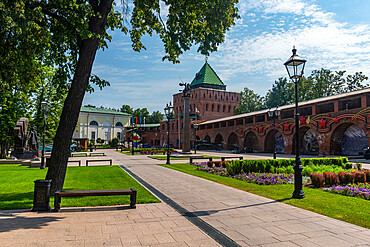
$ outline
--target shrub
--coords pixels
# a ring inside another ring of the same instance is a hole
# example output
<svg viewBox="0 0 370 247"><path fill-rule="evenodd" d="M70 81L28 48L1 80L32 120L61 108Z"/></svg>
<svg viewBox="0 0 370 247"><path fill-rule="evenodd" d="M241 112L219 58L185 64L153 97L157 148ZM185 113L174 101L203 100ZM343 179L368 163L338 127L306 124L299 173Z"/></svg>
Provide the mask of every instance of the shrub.
<svg viewBox="0 0 370 247"><path fill-rule="evenodd" d="M324 176L323 174L317 173L311 173L310 177L311 179L312 184L317 188L319 188L323 186L325 181Z"/></svg>
<svg viewBox="0 0 370 247"><path fill-rule="evenodd" d="M358 170L361 170L362 168L362 163L356 163L356 166Z"/></svg>
<svg viewBox="0 0 370 247"><path fill-rule="evenodd" d="M345 175L349 172L338 172L338 178L340 183L343 184L347 184L349 183L347 179L348 176Z"/></svg>
<svg viewBox="0 0 370 247"><path fill-rule="evenodd" d="M366 182L369 183L370 183L370 170L364 170L364 172L366 175Z"/></svg>
<svg viewBox="0 0 370 247"><path fill-rule="evenodd" d="M276 168L276 173L278 174L283 173L287 173L286 170L286 168L284 167L278 167L280 168Z"/></svg>
<svg viewBox="0 0 370 247"><path fill-rule="evenodd" d="M294 169L293 166L288 166L286 169L286 173L293 174L294 173Z"/></svg>
<svg viewBox="0 0 370 247"><path fill-rule="evenodd" d="M352 163L345 163L344 166L345 169L352 169L353 167Z"/></svg>
<svg viewBox="0 0 370 247"><path fill-rule="evenodd" d="M331 186L339 184L339 180L337 174L332 172L325 172L323 173L325 180L325 185L327 186Z"/></svg>
<svg viewBox="0 0 370 247"><path fill-rule="evenodd" d="M360 171L357 171L353 173L354 175L354 179L355 183L365 183L366 181L366 174L364 172Z"/></svg>
<svg viewBox="0 0 370 247"><path fill-rule="evenodd" d="M344 174L346 183L347 185L348 183L353 184L354 182L354 175L355 174L351 173L348 172Z"/></svg>
<svg viewBox="0 0 370 247"><path fill-rule="evenodd" d="M104 142L104 140L100 138L97 138L96 142L100 144L103 144Z"/></svg>
<svg viewBox="0 0 370 247"><path fill-rule="evenodd" d="M222 167L222 162L220 161L214 161L214 163L213 163L215 167Z"/></svg>
<svg viewBox="0 0 370 247"><path fill-rule="evenodd" d="M225 168L226 168L226 161L222 161L222 167Z"/></svg>

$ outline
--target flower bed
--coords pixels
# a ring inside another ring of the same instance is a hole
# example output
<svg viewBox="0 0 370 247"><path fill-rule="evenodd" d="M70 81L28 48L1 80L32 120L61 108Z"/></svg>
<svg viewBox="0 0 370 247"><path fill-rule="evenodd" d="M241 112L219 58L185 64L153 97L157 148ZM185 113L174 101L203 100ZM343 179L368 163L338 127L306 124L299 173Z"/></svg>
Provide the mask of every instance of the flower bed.
<svg viewBox="0 0 370 247"><path fill-rule="evenodd" d="M233 178L234 178L261 185L268 185L285 184L292 183L294 180L294 175L292 174L281 174L261 173L251 173L247 174L243 173L245 174L241 174L233 176Z"/></svg>
<svg viewBox="0 0 370 247"><path fill-rule="evenodd" d="M245 173L239 174L232 176L230 176L226 168L222 167L209 167L209 162L205 162L201 163L193 163L197 170L206 172L208 173L226 177L230 177L236 179L243 180L247 182L254 183L262 185L271 185L284 184L293 183L294 181L294 175L292 174L282 174L260 173Z"/></svg>
<svg viewBox="0 0 370 247"><path fill-rule="evenodd" d="M368 200L370 200L370 184L361 184L355 185L351 184L353 185L337 186L335 186L323 189L325 191L332 193L340 194L342 195L356 197L362 198Z"/></svg>

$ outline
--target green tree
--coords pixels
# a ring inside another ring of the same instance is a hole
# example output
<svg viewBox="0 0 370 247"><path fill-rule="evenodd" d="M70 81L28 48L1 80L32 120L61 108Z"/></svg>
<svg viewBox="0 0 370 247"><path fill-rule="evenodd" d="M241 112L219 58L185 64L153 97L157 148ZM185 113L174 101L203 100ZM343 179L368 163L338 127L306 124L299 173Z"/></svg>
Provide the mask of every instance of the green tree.
<svg viewBox="0 0 370 247"><path fill-rule="evenodd" d="M159 122L163 121L163 114L159 111L153 111L151 115L150 115L148 120L147 123L161 123Z"/></svg>
<svg viewBox="0 0 370 247"><path fill-rule="evenodd" d="M55 65L68 75L72 75L70 87L64 104L55 138L50 164L46 178L52 180L52 193L58 189L62 189L66 171L70 141L77 122L84 95L89 88L89 82L92 81L91 71L97 50L106 46L111 37L106 30L118 28L124 32L128 32L124 25L122 13L112 10L113 0L96 0L72 2L68 0L52 1L44 1L6 0L0 4L1 22L10 22L5 25L5 34L0 35L0 40L1 47L7 46L8 35L11 41L24 40L29 49L21 50L30 52L31 57L36 61L47 61L49 65ZM163 58L176 63L180 55L194 44L198 45L198 51L206 55L217 50L217 46L224 41L226 31L232 26L237 15L236 0L218 0L184 1L170 0L162 1L168 8L166 19L162 18L160 0L134 0L131 18L131 29L130 33L133 49L139 51L146 48L141 41L141 37L147 34L152 35L155 31L164 43L165 53ZM17 63L20 59L11 59L13 64ZM18 37L14 32L19 32Z"/></svg>
<svg viewBox="0 0 370 247"><path fill-rule="evenodd" d="M265 97L265 104L267 108L273 108L277 106L280 106L290 104L293 102L294 92L291 81L289 84L286 78L280 78L277 80L275 80L271 90L268 90Z"/></svg>
<svg viewBox="0 0 370 247"><path fill-rule="evenodd" d="M353 75L347 75L346 80L346 85L343 91L345 92L349 92L365 88L365 87L369 87L369 84L363 84L364 81L368 80L368 77L362 74L362 72L357 72Z"/></svg>
<svg viewBox="0 0 370 247"><path fill-rule="evenodd" d="M242 90L241 95L240 101L237 107L235 108L234 113L236 115L251 112L260 110L265 108L263 102L263 98L252 90L245 87L243 92Z"/></svg>
<svg viewBox="0 0 370 247"><path fill-rule="evenodd" d="M124 113L133 114L134 111L133 110L129 105L122 105L122 108L121 106L120 111Z"/></svg>
<svg viewBox="0 0 370 247"><path fill-rule="evenodd" d="M312 84L307 91L307 98L311 99L328 96L336 94L343 92L343 88L345 85L345 80L343 77L346 71L336 71L333 74L330 70L322 68L321 70L313 70L311 74L307 79L307 81Z"/></svg>
<svg viewBox="0 0 370 247"><path fill-rule="evenodd" d="M138 124L140 124L140 118L141 120L142 125L144 122L144 117L145 119L146 123L150 116L148 109L147 111L147 108L138 108L133 111L133 117L138 119Z"/></svg>

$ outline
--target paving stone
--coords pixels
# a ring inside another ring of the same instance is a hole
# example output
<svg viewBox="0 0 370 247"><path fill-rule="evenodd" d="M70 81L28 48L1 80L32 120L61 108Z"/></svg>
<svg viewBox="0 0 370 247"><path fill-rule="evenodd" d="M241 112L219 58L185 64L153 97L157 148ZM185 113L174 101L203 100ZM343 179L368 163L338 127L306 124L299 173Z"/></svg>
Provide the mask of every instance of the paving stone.
<svg viewBox="0 0 370 247"><path fill-rule="evenodd" d="M320 246L327 247L335 247L342 246L340 247L354 246L350 242L343 240L335 236L325 236L323 237L311 238L310 241Z"/></svg>
<svg viewBox="0 0 370 247"><path fill-rule="evenodd" d="M298 247L300 246L296 244L291 242L281 242L277 243L273 243L267 244L263 244L262 247L282 247L280 246L289 247Z"/></svg>
<svg viewBox="0 0 370 247"><path fill-rule="evenodd" d="M169 243L173 243L177 241L168 233L157 233L159 234L154 234L154 236L158 241L160 244Z"/></svg>

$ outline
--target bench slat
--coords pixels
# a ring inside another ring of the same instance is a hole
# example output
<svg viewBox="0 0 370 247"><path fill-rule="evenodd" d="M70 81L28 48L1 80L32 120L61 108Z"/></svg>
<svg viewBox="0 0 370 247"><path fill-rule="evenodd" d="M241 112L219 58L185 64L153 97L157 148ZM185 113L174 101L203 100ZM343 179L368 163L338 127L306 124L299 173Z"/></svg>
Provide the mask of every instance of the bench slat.
<svg viewBox="0 0 370 247"><path fill-rule="evenodd" d="M65 197L84 196L95 196L114 195L130 195L133 193L132 190L126 189L124 190L98 190L80 191L63 191L59 192L59 194L61 197Z"/></svg>
<svg viewBox="0 0 370 247"><path fill-rule="evenodd" d="M62 197L85 196L99 196L120 195L130 195L130 207L132 208L136 208L136 201L137 193L136 189L132 188L130 189L109 190L99 190L79 191L56 191L55 193L54 206L54 211L59 211Z"/></svg>

